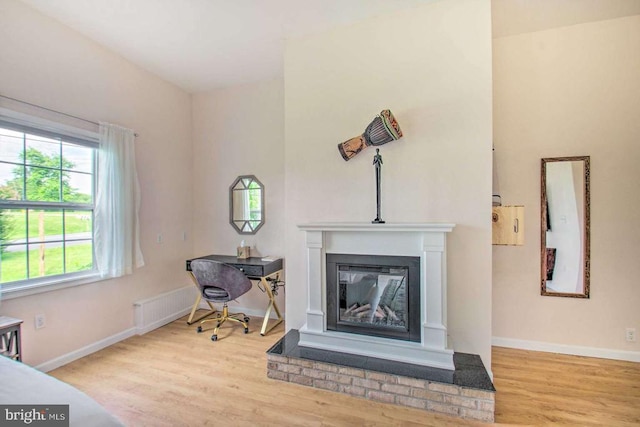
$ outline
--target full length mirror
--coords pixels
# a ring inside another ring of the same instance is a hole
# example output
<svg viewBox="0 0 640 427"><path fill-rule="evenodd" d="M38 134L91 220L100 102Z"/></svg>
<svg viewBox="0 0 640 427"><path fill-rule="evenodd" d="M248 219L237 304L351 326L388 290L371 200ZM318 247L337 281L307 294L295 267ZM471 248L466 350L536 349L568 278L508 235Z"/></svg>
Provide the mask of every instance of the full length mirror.
<svg viewBox="0 0 640 427"><path fill-rule="evenodd" d="M264 200L264 186L254 175L244 175L238 177L230 187L230 222L239 234L255 234L264 223L265 219Z"/></svg>
<svg viewBox="0 0 640 427"><path fill-rule="evenodd" d="M541 164L541 295L589 298L590 285L589 281L590 273L590 168L588 155L579 157L543 158Z"/></svg>

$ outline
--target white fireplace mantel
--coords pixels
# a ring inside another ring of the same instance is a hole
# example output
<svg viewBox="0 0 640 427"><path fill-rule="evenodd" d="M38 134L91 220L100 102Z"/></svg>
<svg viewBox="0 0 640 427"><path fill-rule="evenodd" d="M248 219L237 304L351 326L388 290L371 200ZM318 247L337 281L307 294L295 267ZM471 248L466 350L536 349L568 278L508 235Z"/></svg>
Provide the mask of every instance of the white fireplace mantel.
<svg viewBox="0 0 640 427"><path fill-rule="evenodd" d="M453 351L447 344L446 234L453 230L456 224L442 223L394 223L384 224L331 222L301 224L297 226L306 233L308 294L306 323L300 330L299 346L303 346L447 369L454 370ZM421 343L326 330L326 280L325 273L326 257L328 253L368 255L420 256L421 332Z"/></svg>

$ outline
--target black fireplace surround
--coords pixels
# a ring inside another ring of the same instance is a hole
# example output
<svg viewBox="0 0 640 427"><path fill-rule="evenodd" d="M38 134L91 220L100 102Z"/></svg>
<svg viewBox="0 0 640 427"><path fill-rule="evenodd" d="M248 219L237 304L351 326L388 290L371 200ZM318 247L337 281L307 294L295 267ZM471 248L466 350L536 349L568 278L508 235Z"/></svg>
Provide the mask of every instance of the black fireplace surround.
<svg viewBox="0 0 640 427"><path fill-rule="evenodd" d="M420 319L420 257L341 254L326 254L326 262L327 330L367 335L416 342L421 342Z"/></svg>

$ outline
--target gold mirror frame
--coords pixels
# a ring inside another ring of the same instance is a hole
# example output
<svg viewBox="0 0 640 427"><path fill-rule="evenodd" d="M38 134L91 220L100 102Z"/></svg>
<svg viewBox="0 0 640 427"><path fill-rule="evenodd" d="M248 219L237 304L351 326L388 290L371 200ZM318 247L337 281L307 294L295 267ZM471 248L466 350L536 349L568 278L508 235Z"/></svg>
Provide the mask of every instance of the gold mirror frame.
<svg viewBox="0 0 640 427"><path fill-rule="evenodd" d="M590 156L577 156L573 157L541 158L541 295L580 298L589 298L590 292ZM576 255L575 234L579 234L579 251ZM567 290L572 284L571 278L575 278L575 291ZM556 241L552 248L547 246L548 241ZM561 162L572 162L565 166L560 167ZM552 285L554 274L558 283ZM558 229L553 236L554 223ZM549 206L553 199L556 206ZM577 180L582 177L582 186ZM582 173L577 172L581 165ZM580 262L576 270L576 262Z"/></svg>

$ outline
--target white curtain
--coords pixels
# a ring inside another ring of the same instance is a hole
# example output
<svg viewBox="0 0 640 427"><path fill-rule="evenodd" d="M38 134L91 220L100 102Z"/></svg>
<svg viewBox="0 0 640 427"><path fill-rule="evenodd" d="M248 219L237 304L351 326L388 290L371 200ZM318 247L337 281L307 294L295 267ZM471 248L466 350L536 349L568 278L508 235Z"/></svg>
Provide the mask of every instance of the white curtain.
<svg viewBox="0 0 640 427"><path fill-rule="evenodd" d="M117 277L132 273L134 268L145 265L139 242L139 222L138 215L140 203L140 191L136 168L134 144L135 136L132 130L100 122L100 145L98 157L97 191L95 213L95 251L98 270L103 277Z"/></svg>

